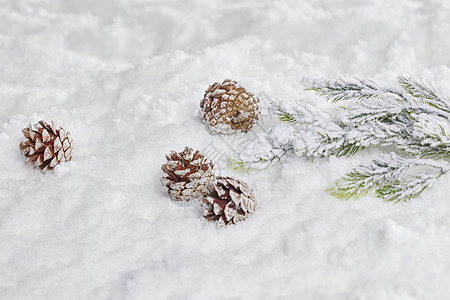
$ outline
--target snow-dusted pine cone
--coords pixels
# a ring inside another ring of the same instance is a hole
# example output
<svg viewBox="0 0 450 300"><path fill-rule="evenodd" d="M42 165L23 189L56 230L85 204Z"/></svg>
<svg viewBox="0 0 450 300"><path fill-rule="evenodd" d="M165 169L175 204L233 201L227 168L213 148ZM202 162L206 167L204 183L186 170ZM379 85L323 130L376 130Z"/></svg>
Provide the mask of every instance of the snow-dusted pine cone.
<svg viewBox="0 0 450 300"><path fill-rule="evenodd" d="M229 79L225 79L222 84L217 82L212 85L205 91L205 95L200 104L200 114L209 130L217 134L231 134L238 131L247 132L258 120L260 111L258 106L259 100L253 93L249 92L235 81Z"/></svg>
<svg viewBox="0 0 450 300"><path fill-rule="evenodd" d="M234 224L245 219L255 211L256 203L253 190L244 182L228 177L217 177L217 181L208 186L209 192L208 196L203 198L202 202L203 210L203 216L209 221L218 221L218 226Z"/></svg>
<svg viewBox="0 0 450 300"><path fill-rule="evenodd" d="M185 147L184 151L179 153L173 151L168 155L166 155L167 163L162 166L162 171L168 175L161 178L161 182L165 191L169 194L172 199L178 201L189 201L192 199L199 199L207 193L207 185L215 179L214 170L213 171L214 166L212 162L208 161L199 151L195 151L191 148Z"/></svg>
<svg viewBox="0 0 450 300"><path fill-rule="evenodd" d="M72 159L73 141L69 132L66 131L55 123L57 122L52 121L51 125L42 120L37 123L28 127L22 129L23 134L27 140L23 141L20 145L21 152L28 158L27 161L28 164L34 163L35 167L41 169L44 173L53 168L58 164L70 161Z"/></svg>

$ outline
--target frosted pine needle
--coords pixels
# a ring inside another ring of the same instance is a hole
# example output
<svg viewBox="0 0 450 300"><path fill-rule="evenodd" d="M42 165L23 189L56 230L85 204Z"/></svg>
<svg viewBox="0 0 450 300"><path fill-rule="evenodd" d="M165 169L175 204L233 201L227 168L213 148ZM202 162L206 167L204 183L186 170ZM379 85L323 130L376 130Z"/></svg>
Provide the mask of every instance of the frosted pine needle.
<svg viewBox="0 0 450 300"><path fill-rule="evenodd" d="M392 164L387 169L382 165L386 158L380 158L349 173L332 187L332 194L339 198L346 199L363 196L373 189L380 198L391 201L409 200L416 197L439 177L447 172L446 162L441 162L442 170L434 166L434 172L419 172L413 176L393 176L405 168L408 169L412 166L422 168L435 160L450 158L450 102L442 92L430 83L409 77L398 76L399 87L386 87L371 80L356 78L333 77L314 79L303 79L302 83L306 90L314 91L333 103L340 102L344 105L334 112L326 113L300 100L278 100L271 106L281 122L249 145L239 158L234 158L234 164L248 169L254 167L259 168L287 154L294 153L298 156L316 157L343 156L349 157L370 146L393 146L411 157L403 159L398 156L391 156L390 163L395 163L396 169L392 169ZM289 135L285 136L286 124L293 128ZM281 145L279 134L283 135Z"/></svg>

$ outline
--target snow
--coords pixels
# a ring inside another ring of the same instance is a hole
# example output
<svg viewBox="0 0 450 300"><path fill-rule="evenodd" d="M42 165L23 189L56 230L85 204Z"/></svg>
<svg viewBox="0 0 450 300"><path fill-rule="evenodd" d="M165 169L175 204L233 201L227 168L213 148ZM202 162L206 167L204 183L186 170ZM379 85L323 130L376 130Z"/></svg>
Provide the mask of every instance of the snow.
<svg viewBox="0 0 450 300"><path fill-rule="evenodd" d="M346 75L368 77L387 84L394 83L397 75L412 75L432 80L449 96L450 64L450 2L438 0L360 1L311 0L291 1L248 0L244 1L174 1L3 0L0 11L0 156L0 299L393 299L448 299L450 292L450 212L448 176L440 177L433 189L406 203L386 203L372 196L346 202L337 200L323 191L333 181L360 164L380 155L382 150L373 147L349 159L332 158L328 160L293 158L262 171L243 173L229 169L224 156L240 146L241 134L235 140L209 134L197 114L201 98L210 84L228 78L236 80L264 101L277 97L297 99L301 92L300 79L305 76ZM245 182L254 190L258 205L253 215L245 222L219 229L203 220L200 206L175 203L162 190L160 168L170 150L182 151L186 145L204 151L215 162L218 175L235 177ZM44 174L26 165L18 146L23 138L21 129L42 119L54 120L72 135L75 145L72 161ZM254 139L267 123L251 130L244 139ZM318 107L332 106L324 101L313 103Z"/></svg>

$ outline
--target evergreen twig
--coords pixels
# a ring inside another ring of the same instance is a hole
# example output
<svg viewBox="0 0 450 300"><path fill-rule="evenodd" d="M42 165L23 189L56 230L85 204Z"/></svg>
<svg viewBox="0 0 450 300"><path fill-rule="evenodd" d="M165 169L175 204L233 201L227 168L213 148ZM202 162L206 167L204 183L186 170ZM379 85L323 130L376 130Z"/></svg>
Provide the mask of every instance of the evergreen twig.
<svg viewBox="0 0 450 300"><path fill-rule="evenodd" d="M390 201L408 200L416 197L437 178L446 173L449 167L440 170L432 160L422 158L444 159L450 157L450 103L440 90L429 83L409 77L398 76L398 83L402 89L383 86L371 80L356 78L330 77L323 79L303 79L306 90L312 90L334 103L340 101L346 100L346 105L342 106L335 114L327 114L312 106L301 101L279 101L272 105L282 124L290 124L295 131L287 136L283 135L284 126L277 124L256 146L259 151L248 151L257 154L236 163L247 167L264 162L268 162L293 150L298 156L331 157L351 156L371 145L395 146L413 157L407 159L392 155L390 159L380 158L349 173L335 183L330 191L338 198L347 199L364 195L374 188L378 197ZM432 166L434 172L420 172L413 176L405 176L403 171L415 167L421 168L425 165ZM276 132L281 132L281 138Z"/></svg>
<svg viewBox="0 0 450 300"><path fill-rule="evenodd" d="M332 186L327 189L332 195L338 198L347 200L351 198L358 198L365 195L371 190L375 190L377 196L387 201L392 201L396 202L409 200L418 196L438 178L449 171L450 167L448 163L438 163L434 160L426 159L405 159L391 152L391 155L387 155L374 160L368 164L362 165L348 173L338 180L334 182ZM408 171L412 171L413 168L418 168L415 173L409 174Z"/></svg>

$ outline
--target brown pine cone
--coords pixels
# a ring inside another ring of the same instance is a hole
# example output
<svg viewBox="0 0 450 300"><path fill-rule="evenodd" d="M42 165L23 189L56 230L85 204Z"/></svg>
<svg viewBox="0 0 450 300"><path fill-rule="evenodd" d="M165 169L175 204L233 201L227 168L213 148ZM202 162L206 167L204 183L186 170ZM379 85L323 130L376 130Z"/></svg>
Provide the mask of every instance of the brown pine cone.
<svg viewBox="0 0 450 300"><path fill-rule="evenodd" d="M53 168L58 164L70 161L72 159L73 141L69 132L66 131L55 123L57 122L52 121L51 125L42 120L32 126L22 129L23 134L27 140L23 141L20 145L21 153L27 157L27 163L30 164L34 162L35 167L41 169L44 173Z"/></svg>
<svg viewBox="0 0 450 300"><path fill-rule="evenodd" d="M217 177L217 181L214 183L209 185L208 188L210 192L207 197L203 198L202 202L203 210L203 216L209 221L218 221L219 226L234 224L245 219L254 212L256 205L256 201L254 195L253 190L249 188L247 184L241 181L228 177Z"/></svg>
<svg viewBox="0 0 450 300"><path fill-rule="evenodd" d="M161 178L161 182L165 191L169 194L172 199L178 201L189 201L192 199L198 199L207 193L207 184L213 181L215 177L213 168L215 166L203 156L199 151L195 151L191 148L185 147L184 151L179 153L173 151L168 155L166 155L167 163L162 166L162 171L168 175Z"/></svg>
<svg viewBox="0 0 450 300"><path fill-rule="evenodd" d="M259 117L259 111L258 104L260 100L253 93L249 92L235 81L229 79L225 79L222 84L217 82L210 86L205 92L204 97L200 104L200 114L209 130L217 134L231 134L238 131L245 132L249 131L252 126L256 123Z"/></svg>

